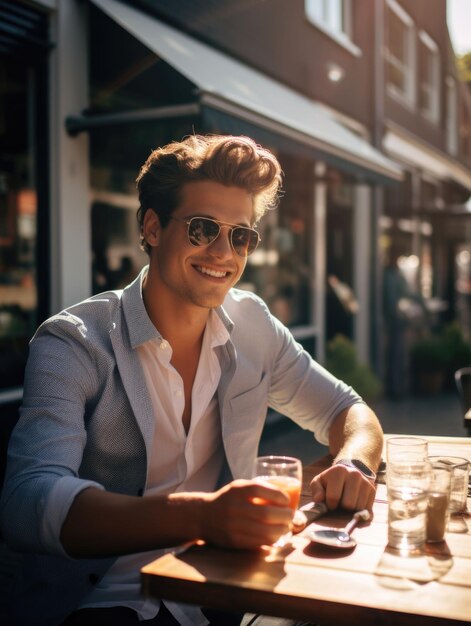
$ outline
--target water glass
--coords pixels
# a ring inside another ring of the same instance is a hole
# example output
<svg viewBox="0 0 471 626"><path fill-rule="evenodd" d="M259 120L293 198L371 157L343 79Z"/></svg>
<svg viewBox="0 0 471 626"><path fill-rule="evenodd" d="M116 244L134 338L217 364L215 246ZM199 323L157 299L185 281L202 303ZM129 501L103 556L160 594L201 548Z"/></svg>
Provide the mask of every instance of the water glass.
<svg viewBox="0 0 471 626"><path fill-rule="evenodd" d="M395 436L393 437L389 437L386 442L386 453L387 463L396 461L397 460L408 461L425 460L428 453L428 441L424 438L413 436Z"/></svg>
<svg viewBox="0 0 471 626"><path fill-rule="evenodd" d="M420 461L424 461L428 454L428 441L424 438L413 436L396 436L390 437L386 441L386 485L388 481L389 474L388 469L390 464L399 461L407 462Z"/></svg>
<svg viewBox="0 0 471 626"><path fill-rule="evenodd" d="M439 542L444 540L445 534L450 516L449 507L451 482L452 474L451 469L433 461L429 456L427 460L431 463L431 480L429 488L428 497L426 528L426 538L427 542Z"/></svg>
<svg viewBox="0 0 471 626"><path fill-rule="evenodd" d="M388 482L387 486L388 498L388 544L390 548L397 550L401 553L408 553L420 551L423 547L426 539L426 518L428 502L428 492L431 480L431 465L426 461L405 461L401 460L388 463Z"/></svg>
<svg viewBox="0 0 471 626"><path fill-rule="evenodd" d="M437 464L449 469L452 473L451 480L451 484L449 508L451 514L461 514L465 512L467 508L467 498L468 488L469 470L470 462L465 458L450 456L438 455L440 456L431 456L427 458L435 465Z"/></svg>
<svg viewBox="0 0 471 626"><path fill-rule="evenodd" d="M293 457L273 456L267 456L259 457L255 460L252 475L256 481L265 484L276 487L285 493L290 499L289 505L293 512L293 516L299 504L302 484L302 465L299 459ZM291 533L288 533L279 539L274 545L274 547L283 547Z"/></svg>

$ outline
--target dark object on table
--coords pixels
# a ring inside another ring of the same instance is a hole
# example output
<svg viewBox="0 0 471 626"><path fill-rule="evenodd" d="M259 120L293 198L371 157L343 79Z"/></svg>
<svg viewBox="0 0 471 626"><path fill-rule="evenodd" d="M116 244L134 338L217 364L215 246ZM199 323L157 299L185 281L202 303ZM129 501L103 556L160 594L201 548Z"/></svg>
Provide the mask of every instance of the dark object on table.
<svg viewBox="0 0 471 626"><path fill-rule="evenodd" d="M467 428L471 429L471 366L458 369L455 373L455 380L460 400L463 410L463 415L464 423Z"/></svg>

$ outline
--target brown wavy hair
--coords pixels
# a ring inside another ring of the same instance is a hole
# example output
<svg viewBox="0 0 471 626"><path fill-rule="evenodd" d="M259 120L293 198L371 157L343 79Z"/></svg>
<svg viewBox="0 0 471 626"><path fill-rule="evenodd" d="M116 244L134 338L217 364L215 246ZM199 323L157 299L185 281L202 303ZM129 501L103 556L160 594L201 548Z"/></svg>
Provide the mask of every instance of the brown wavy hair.
<svg viewBox="0 0 471 626"><path fill-rule="evenodd" d="M178 142L173 142L152 152L143 165L136 180L140 204L137 214L138 221L141 232L141 248L149 254L149 247L143 237L142 230L145 213L149 209L156 211L163 229L168 224L170 217L179 204L182 186L187 183L204 180L210 180L228 186L240 187L252 195L254 202L254 225L258 222L268 209L275 208L278 204L282 175L280 164L271 152L255 143L252 139L242 136L208 135L191 135Z"/></svg>

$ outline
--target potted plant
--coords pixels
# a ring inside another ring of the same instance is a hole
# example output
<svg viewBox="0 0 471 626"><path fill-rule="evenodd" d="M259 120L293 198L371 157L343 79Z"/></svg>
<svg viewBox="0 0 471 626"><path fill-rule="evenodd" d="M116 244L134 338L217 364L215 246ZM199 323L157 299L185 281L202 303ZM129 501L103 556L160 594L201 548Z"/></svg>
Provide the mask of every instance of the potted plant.
<svg viewBox="0 0 471 626"><path fill-rule="evenodd" d="M454 375L456 371L461 368L471 366L471 344L466 338L462 328L458 322L454 321L445 327L443 335L443 339L448 357L448 363L446 375L446 386L450 388L454 388Z"/></svg>
<svg viewBox="0 0 471 626"><path fill-rule="evenodd" d="M447 371L449 364L449 354L446 343L441 335L428 335L419 340L412 346L411 353L411 370L416 389L418 392L430 395L439 393L443 388Z"/></svg>
<svg viewBox="0 0 471 626"><path fill-rule="evenodd" d="M348 384L367 402L371 402L377 399L382 393L382 386L380 380L374 373L369 366L358 361L356 350L354 343L346 337L339 334L334 337L327 345L326 361L326 368L333 374Z"/></svg>

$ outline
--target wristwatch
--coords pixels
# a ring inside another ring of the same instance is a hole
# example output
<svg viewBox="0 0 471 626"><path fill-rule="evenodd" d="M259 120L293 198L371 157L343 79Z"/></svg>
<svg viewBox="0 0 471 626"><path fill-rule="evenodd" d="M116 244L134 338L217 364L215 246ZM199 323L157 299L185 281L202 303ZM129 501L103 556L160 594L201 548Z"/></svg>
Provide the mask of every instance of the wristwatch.
<svg viewBox="0 0 471 626"><path fill-rule="evenodd" d="M343 465L356 468L360 471L370 480L374 482L376 479L376 474L364 463L360 460L356 459L340 459L333 464L336 465Z"/></svg>

